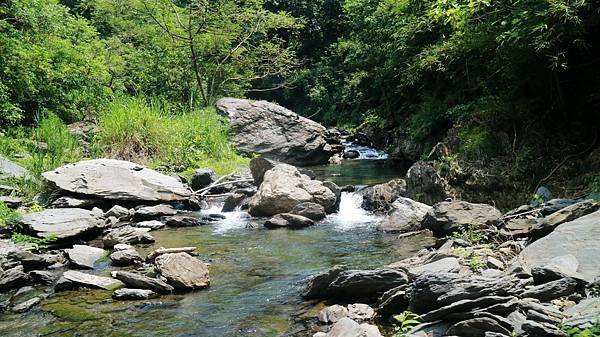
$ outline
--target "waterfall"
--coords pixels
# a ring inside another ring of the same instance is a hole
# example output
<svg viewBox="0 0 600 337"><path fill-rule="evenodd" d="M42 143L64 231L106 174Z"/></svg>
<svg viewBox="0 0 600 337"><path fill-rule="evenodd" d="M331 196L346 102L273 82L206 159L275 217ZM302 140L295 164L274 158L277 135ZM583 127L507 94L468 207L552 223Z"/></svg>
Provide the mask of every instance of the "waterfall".
<svg viewBox="0 0 600 337"><path fill-rule="evenodd" d="M363 195L353 192L342 192L339 210L337 213L328 216L327 220L334 225L337 229L346 230L358 227L369 226L380 221L382 217L371 213L362 208Z"/></svg>
<svg viewBox="0 0 600 337"><path fill-rule="evenodd" d="M345 151L357 151L360 155L358 159L387 159L388 157L387 153L378 150L367 146L361 145L357 145L347 141L343 141L342 144L345 148Z"/></svg>

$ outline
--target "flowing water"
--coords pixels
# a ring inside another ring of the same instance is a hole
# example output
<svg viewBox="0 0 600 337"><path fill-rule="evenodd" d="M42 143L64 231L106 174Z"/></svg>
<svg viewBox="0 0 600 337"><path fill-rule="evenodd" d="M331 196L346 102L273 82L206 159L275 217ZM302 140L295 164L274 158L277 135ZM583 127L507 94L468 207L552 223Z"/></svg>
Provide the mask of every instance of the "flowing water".
<svg viewBox="0 0 600 337"><path fill-rule="evenodd" d="M384 235L373 228L380 218L360 209L361 197L351 193L343 193L340 210L315 226L300 230L264 230L261 219L252 219L244 212L224 213L227 218L209 226L152 231L157 243L138 247L144 254L158 247L196 246L202 260L210 264L211 286L207 289L189 293L166 296L146 301L117 302L110 299L110 292L96 290L63 292L50 296L41 307L24 314L0 314L0 336L109 336L113 337L130 336L312 336L313 332L310 328L319 307L316 302L308 303L301 300L300 293L309 276L339 264L357 268L370 268L379 267L410 255L422 248L430 239L423 237L416 237L399 240L394 236ZM370 168L356 173L352 168L374 164L363 161L348 161L337 167L352 173L345 176L352 185L396 177L393 172L381 173ZM105 261L94 273L108 275L112 268ZM319 173L330 172L330 166Z"/></svg>

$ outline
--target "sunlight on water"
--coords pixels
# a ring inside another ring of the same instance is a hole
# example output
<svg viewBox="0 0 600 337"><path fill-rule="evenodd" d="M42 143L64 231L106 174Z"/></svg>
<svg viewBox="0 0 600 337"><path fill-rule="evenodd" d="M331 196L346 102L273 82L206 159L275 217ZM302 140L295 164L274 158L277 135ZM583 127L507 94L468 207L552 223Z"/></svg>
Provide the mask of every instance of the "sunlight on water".
<svg viewBox="0 0 600 337"><path fill-rule="evenodd" d="M220 214L226 217L226 218L215 223L213 227L213 233L218 234L225 234L229 232L234 232L240 230L246 229L249 225L251 220L251 216L247 212L243 211L237 210L230 212L221 212L222 206L222 202L209 208L201 212L208 214Z"/></svg>
<svg viewBox="0 0 600 337"><path fill-rule="evenodd" d="M342 192L339 212L328 216L326 222L333 224L336 229L341 230L348 230L359 227L367 227L372 226L382 220L382 216L376 215L363 209L361 206L363 199L361 195L354 193Z"/></svg>
<svg viewBox="0 0 600 337"><path fill-rule="evenodd" d="M377 151L379 150L366 146L360 145L356 145L351 142L342 142L345 148L345 151L358 151L360 155L359 159L388 159L388 154L382 151Z"/></svg>

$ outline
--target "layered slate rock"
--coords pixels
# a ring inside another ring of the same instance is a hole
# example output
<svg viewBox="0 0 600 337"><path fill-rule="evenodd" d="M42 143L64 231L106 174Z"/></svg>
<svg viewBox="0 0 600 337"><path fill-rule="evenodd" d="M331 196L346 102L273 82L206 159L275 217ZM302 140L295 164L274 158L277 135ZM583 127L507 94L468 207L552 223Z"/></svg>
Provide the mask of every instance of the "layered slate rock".
<svg viewBox="0 0 600 337"><path fill-rule="evenodd" d="M560 225L550 234L534 242L525 248L521 253L518 258L519 263L526 268L530 269L537 266L544 266L550 264L557 257L570 255L574 257L578 263L577 271L587 282L593 282L600 273L600 265L597 260L600 255L600 210L569 222L564 223Z"/></svg>
<svg viewBox="0 0 600 337"><path fill-rule="evenodd" d="M70 164L60 167L53 171L43 173L43 177L64 191L96 197L104 199L118 200L169 202L189 199L192 192L188 187L175 178L157 172L140 165L131 162L111 159L95 159Z"/></svg>
<svg viewBox="0 0 600 337"><path fill-rule="evenodd" d="M93 247L85 245L75 245L70 249L65 249L70 261L72 266L79 268L86 269L94 269L94 264L99 260L105 255L105 251L101 248Z"/></svg>
<svg viewBox="0 0 600 337"><path fill-rule="evenodd" d="M255 216L270 216L281 213L288 213L299 204L306 202L314 202L324 207L326 211L331 211L335 207L337 199L335 193L321 182L316 180L312 180L307 176L300 173L295 167L285 164L280 164L265 173L263 182L260 186L256 194L250 199L249 206L249 213Z"/></svg>
<svg viewBox="0 0 600 337"><path fill-rule="evenodd" d="M295 214L283 213L282 214L278 214L268 220L264 224L264 226L269 229L284 228L301 228L308 227L314 225L314 221L306 217Z"/></svg>
<svg viewBox="0 0 600 337"><path fill-rule="evenodd" d="M387 232L405 232L419 230L424 217L431 208L432 207L408 198L400 197L393 202L391 211L387 215L382 222L378 225L377 229Z"/></svg>
<svg viewBox="0 0 600 337"><path fill-rule="evenodd" d="M90 274L72 270L67 270L69 271L64 272L62 278L63 282L58 281L62 284L61 285L58 290L80 287L94 288L98 288L108 290L114 290L123 286L123 283L113 278L95 275ZM64 282L65 279L68 282Z"/></svg>
<svg viewBox="0 0 600 337"><path fill-rule="evenodd" d="M448 202L441 202L434 205L427 213L422 223L422 227L430 230L437 236L443 236L463 228L484 228L485 226L498 220L502 215L498 209L490 205L484 204L478 204L461 201L450 201Z"/></svg>
<svg viewBox="0 0 600 337"><path fill-rule="evenodd" d="M22 286L28 279L28 275L24 271L23 266L19 265L12 268L5 270L0 273L0 291L5 291L13 288Z"/></svg>
<svg viewBox="0 0 600 337"><path fill-rule="evenodd" d="M167 281L171 285L179 289L186 289L190 290L208 287L210 283L208 265L186 253L170 253L168 254L162 254L155 259L155 265L157 270Z"/></svg>
<svg viewBox="0 0 600 337"><path fill-rule="evenodd" d="M54 237L58 239L70 239L100 230L104 226L104 222L100 218L101 214L97 212L76 208L64 208L60 209L49 209L39 212L24 214L21 219L21 223L30 231L39 237Z"/></svg>
<svg viewBox="0 0 600 337"><path fill-rule="evenodd" d="M1 156L0 157L0 179L15 178L19 179L26 178L31 178L31 174L26 169L19 165Z"/></svg>
<svg viewBox="0 0 600 337"><path fill-rule="evenodd" d="M130 272L120 271L116 271L112 273L113 277L121 281L127 286L132 288L136 288L147 289L160 294L167 294L171 293L174 289L174 287L166 283L161 280Z"/></svg>
<svg viewBox="0 0 600 337"><path fill-rule="evenodd" d="M121 227L113 230L103 237L103 242L104 246L109 248L114 246L118 244L131 244L146 243L150 243L155 241L153 237L149 233L151 229L149 228L135 228L128 225L128 226Z"/></svg>
<svg viewBox="0 0 600 337"><path fill-rule="evenodd" d="M223 98L216 102L217 109L229 119L233 135L233 142L237 150L246 154L258 154L290 164L303 166L327 163L334 152L331 146L327 141L327 129L321 125L309 119L302 117L283 107L266 101L256 101L232 98Z"/></svg>

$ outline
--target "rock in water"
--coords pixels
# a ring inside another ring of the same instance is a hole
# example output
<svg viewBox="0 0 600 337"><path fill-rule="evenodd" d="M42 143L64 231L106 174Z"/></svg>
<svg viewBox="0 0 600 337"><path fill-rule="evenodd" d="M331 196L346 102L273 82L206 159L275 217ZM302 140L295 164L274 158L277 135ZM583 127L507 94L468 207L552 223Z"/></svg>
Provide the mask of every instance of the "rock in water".
<svg viewBox="0 0 600 337"><path fill-rule="evenodd" d="M148 289L160 294L167 294L171 293L174 289L172 286L158 279L152 278L142 275L130 272L120 271L116 271L112 273L113 277L119 280L129 287L133 288L137 288Z"/></svg>
<svg viewBox="0 0 600 337"><path fill-rule="evenodd" d="M83 245L75 245L70 249L65 249L65 253L66 252L72 265L79 268L88 269L94 269L95 262L102 258L105 254L104 250L100 248Z"/></svg>
<svg viewBox="0 0 600 337"><path fill-rule="evenodd" d="M341 318L338 322L334 324L331 330L323 336L330 337L382 337L382 336L377 327L373 325L367 324L359 324L351 319L346 317L345 318Z"/></svg>
<svg viewBox="0 0 600 337"><path fill-rule="evenodd" d="M385 219L378 225L377 229L387 232L405 232L419 230L422 221L426 214L432 207L408 198L400 197L392 203L392 210L387 215Z"/></svg>
<svg viewBox="0 0 600 337"><path fill-rule="evenodd" d="M315 203L310 202L307 202L296 205L292 210L291 213L305 217L315 221L323 220L326 216L325 210L323 206Z"/></svg>
<svg viewBox="0 0 600 337"><path fill-rule="evenodd" d="M208 287L210 283L209 278L209 271L207 265L186 253L171 253L158 256L155 260L155 264L158 271L167 281L170 284L179 289L199 289Z"/></svg>
<svg viewBox="0 0 600 337"><path fill-rule="evenodd" d="M128 244L149 243L154 242L154 239L149 233L151 229L149 228L135 228L128 225L123 227L118 228L111 231L103 237L103 243L105 247L110 248L116 245L121 243Z"/></svg>
<svg viewBox="0 0 600 337"><path fill-rule="evenodd" d="M370 186L358 191L363 197L362 207L367 210L374 211L379 211L381 212L391 210L393 202L406 193L406 182L402 179L395 179L386 183Z"/></svg>
<svg viewBox="0 0 600 337"><path fill-rule="evenodd" d="M117 290L113 293L112 298L116 300L143 300L153 298L159 295L150 290L144 289L137 289L123 288Z"/></svg>
<svg viewBox="0 0 600 337"><path fill-rule="evenodd" d="M593 282L596 277L600 274L600 265L597 260L600 255L600 210L569 222L564 223L560 225L550 234L534 242L525 248L518 257L518 261L526 268L530 268L552 264L553 259L557 257L568 255L574 256L579 264L577 270L588 282Z"/></svg>
<svg viewBox="0 0 600 337"><path fill-rule="evenodd" d="M502 215L498 209L490 205L469 203L464 201L452 201L448 202L441 202L434 205L428 212L423 220L422 227L426 229L430 229L436 236L443 236L461 229L463 227L483 228L488 224L498 220Z"/></svg>
<svg viewBox="0 0 600 337"><path fill-rule="evenodd" d="M20 222L39 237L54 237L58 239L70 239L100 230L104 226L104 222L99 219L102 214L83 209L75 208L64 208L60 209L48 209L40 212L24 214Z"/></svg>
<svg viewBox="0 0 600 337"><path fill-rule="evenodd" d="M216 102L217 109L229 119L234 136L233 141L238 151L248 154L261 154L274 159L294 165L307 166L327 163L334 152L331 145L327 143L327 131L325 127L309 119L302 117L287 109L275 104L265 101L255 101L243 99L223 98Z"/></svg>
<svg viewBox="0 0 600 337"><path fill-rule="evenodd" d="M314 221L308 218L299 215L286 213L281 213L283 214L278 214L268 220L264 224L264 226L269 229L273 229L285 227L292 228L301 228L308 227L314 225Z"/></svg>
<svg viewBox="0 0 600 337"><path fill-rule="evenodd" d="M255 216L270 216L281 213L288 213L296 206L304 202L313 202L321 205L328 211L332 210L335 206L337 199L334 193L320 181L312 180L307 176L300 173L295 167L285 164L280 164L265 173L263 182L260 186L257 192L251 199L249 203L249 213Z"/></svg>
<svg viewBox="0 0 600 337"><path fill-rule="evenodd" d="M79 286L91 288L98 288L108 290L113 290L122 287L123 283L113 278L94 275L72 270L69 270L63 273L63 278L69 282L73 283L75 286Z"/></svg>
<svg viewBox="0 0 600 337"><path fill-rule="evenodd" d="M0 291L5 291L13 288L22 286L28 279L28 275L24 271L23 266L19 265L12 268L5 270L0 273Z"/></svg>
<svg viewBox="0 0 600 337"><path fill-rule="evenodd" d="M92 196L104 199L120 200L168 202L190 199L191 190L185 185L176 179L131 162L111 159L95 159L70 164L60 167L55 170L43 173L43 177L56 185L60 189L70 192Z"/></svg>
<svg viewBox="0 0 600 337"><path fill-rule="evenodd" d="M318 320L323 323L327 324L334 323L345 317L347 317L349 313L347 308L340 305L333 305L322 309L318 314Z"/></svg>

